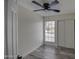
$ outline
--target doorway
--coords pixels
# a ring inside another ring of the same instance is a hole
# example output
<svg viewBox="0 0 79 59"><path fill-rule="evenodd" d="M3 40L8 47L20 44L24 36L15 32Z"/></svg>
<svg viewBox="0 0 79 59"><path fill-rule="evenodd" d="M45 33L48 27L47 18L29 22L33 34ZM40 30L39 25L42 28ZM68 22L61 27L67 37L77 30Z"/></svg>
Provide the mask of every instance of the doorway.
<svg viewBox="0 0 79 59"><path fill-rule="evenodd" d="M46 45L57 45L57 42L56 35L57 37L56 33L57 31L56 30L57 26L56 28L57 22L55 21L45 21L44 24L44 32L45 30L44 35L45 39L44 42Z"/></svg>

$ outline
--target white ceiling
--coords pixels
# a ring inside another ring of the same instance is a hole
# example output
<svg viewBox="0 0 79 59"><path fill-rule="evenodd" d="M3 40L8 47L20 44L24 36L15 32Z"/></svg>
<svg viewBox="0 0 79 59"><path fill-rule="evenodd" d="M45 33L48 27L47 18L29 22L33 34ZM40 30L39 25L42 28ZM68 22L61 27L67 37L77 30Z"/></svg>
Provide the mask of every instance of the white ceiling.
<svg viewBox="0 0 79 59"><path fill-rule="evenodd" d="M59 0L60 2L60 4L50 7L53 9L54 7L54 9L58 9L62 11L59 13L58 13L51 11L39 11L34 13L37 13L43 16L48 16L61 14L70 13L74 13L75 11L75 0ZM22 5L30 10L35 10L40 9L42 8L32 3L33 0L18 0L21 5L22 3ZM45 2L47 2L52 3L50 2L55 0L34 0L42 4Z"/></svg>

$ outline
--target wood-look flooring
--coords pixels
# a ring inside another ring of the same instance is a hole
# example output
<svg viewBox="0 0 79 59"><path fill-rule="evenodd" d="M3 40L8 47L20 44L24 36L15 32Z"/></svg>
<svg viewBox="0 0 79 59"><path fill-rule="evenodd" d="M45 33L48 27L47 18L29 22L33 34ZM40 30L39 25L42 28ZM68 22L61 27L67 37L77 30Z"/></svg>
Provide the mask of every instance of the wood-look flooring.
<svg viewBox="0 0 79 59"><path fill-rule="evenodd" d="M63 48L59 48L52 46L44 45L42 46L30 54L25 57L24 59L75 59L75 55L74 50L70 49Z"/></svg>

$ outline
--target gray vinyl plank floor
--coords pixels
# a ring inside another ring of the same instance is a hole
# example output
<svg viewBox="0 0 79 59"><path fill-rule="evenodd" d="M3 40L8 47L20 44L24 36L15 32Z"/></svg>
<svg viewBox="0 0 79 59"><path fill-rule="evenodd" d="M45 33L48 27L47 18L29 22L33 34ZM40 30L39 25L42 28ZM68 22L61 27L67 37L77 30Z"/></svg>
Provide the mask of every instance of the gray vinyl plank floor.
<svg viewBox="0 0 79 59"><path fill-rule="evenodd" d="M63 49L52 46L44 45L42 46L30 54L25 57L24 59L75 59L75 52L72 50L64 48Z"/></svg>

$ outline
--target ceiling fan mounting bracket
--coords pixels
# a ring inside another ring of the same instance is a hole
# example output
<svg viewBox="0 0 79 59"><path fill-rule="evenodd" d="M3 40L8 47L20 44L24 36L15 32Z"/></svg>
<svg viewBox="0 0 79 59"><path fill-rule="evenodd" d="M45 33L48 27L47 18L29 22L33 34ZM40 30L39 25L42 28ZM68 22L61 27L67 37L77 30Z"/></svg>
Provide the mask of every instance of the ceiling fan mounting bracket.
<svg viewBox="0 0 79 59"><path fill-rule="evenodd" d="M49 4L50 5L49 3L45 3L44 2L43 7L46 9L50 8Z"/></svg>

